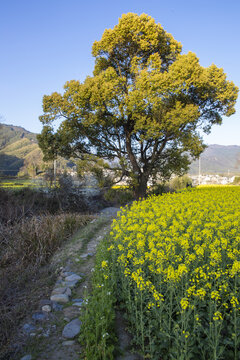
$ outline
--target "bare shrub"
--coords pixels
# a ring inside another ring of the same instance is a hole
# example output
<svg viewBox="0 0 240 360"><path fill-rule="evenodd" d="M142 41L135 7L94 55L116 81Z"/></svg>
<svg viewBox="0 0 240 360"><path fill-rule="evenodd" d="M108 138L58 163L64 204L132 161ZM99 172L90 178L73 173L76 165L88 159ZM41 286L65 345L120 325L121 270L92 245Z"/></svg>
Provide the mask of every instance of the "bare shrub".
<svg viewBox="0 0 240 360"><path fill-rule="evenodd" d="M85 212L90 210L87 204L86 199L83 195L82 190L81 192L81 187L75 187L73 183L73 181L71 177L67 175L61 175L58 179L58 187L53 188L50 193L53 198L57 201L59 210L62 211L81 212L85 211Z"/></svg>
<svg viewBox="0 0 240 360"><path fill-rule="evenodd" d="M57 199L42 191L25 188L24 189L10 190L0 189L0 223L5 224L13 224L20 221L26 217L29 217L45 212L53 213L59 210Z"/></svg>
<svg viewBox="0 0 240 360"><path fill-rule="evenodd" d="M130 202L134 200L134 195L132 190L127 188L111 188L104 193L104 198L105 200L111 202L109 203L115 206L121 206L125 205Z"/></svg>
<svg viewBox="0 0 240 360"><path fill-rule="evenodd" d="M70 184L68 179L62 179L59 187L45 191L27 188L14 190L10 190L0 189L0 223L7 224L13 224L17 222L21 222L22 219L44 213L56 214L58 212L75 212L86 213L90 210L84 198L77 188L75 188Z"/></svg>

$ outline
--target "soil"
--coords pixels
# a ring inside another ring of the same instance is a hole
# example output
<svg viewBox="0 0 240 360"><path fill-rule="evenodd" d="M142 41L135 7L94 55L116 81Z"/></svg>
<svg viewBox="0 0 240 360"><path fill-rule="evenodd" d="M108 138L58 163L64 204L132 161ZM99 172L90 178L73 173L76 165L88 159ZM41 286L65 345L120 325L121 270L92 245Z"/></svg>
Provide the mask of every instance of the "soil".
<svg viewBox="0 0 240 360"><path fill-rule="evenodd" d="M82 280L73 291L71 298L84 298L84 294L90 287L91 270L94 266L96 249L98 244L110 230L112 219L116 216L118 208L109 208L108 210L104 210L102 214L98 216L89 224L85 228L80 230L53 258L51 264L51 268L55 268L58 273L64 268L64 271L71 271L82 276ZM80 312L71 304L65 304L62 311L52 312L48 315L48 319L39 324L40 332L29 338L23 352L15 359L19 359L27 354L31 354L33 360L77 360L82 359L81 354L81 346L75 338L74 344L68 345L64 344L65 339L62 336L62 331L67 322L77 317ZM116 312L116 331L119 341L119 345L120 355L116 357L116 360L139 360L143 358L138 355L131 352L131 337L126 330L126 324L120 312ZM42 302L40 302L38 311L41 310ZM24 319L26 324L31 317ZM50 298L50 292L48 298Z"/></svg>
<svg viewBox="0 0 240 360"><path fill-rule="evenodd" d="M132 348L131 341L132 343L132 338L128 331L127 330L127 324L121 311L116 311L116 323L115 321L116 326L115 329L118 340L118 343L120 355L117 356L115 360L143 360L143 357L139 354L135 353Z"/></svg>

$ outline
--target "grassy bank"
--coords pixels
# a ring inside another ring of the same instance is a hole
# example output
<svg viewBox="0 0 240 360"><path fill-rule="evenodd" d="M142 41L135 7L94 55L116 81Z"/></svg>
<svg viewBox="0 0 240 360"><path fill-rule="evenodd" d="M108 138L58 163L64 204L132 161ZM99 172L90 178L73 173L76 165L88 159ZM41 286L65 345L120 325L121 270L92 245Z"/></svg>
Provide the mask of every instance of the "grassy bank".
<svg viewBox="0 0 240 360"><path fill-rule="evenodd" d="M81 344L83 347L82 359L95 360L110 360L114 359L116 337L114 328L115 318L115 306L116 300L115 296L116 290L116 286L115 277L112 271L112 267L109 250L109 239L107 236L100 244L97 250L95 266L93 270L91 285L91 293L85 295L83 310L82 317L81 315L82 325L80 339Z"/></svg>

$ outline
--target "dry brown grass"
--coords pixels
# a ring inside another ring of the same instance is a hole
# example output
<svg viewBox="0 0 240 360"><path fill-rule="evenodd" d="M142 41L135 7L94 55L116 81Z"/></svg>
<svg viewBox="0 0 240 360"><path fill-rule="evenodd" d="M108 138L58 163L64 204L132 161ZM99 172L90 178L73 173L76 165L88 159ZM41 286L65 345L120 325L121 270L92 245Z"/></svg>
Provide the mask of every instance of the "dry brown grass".
<svg viewBox="0 0 240 360"><path fill-rule="evenodd" d="M36 216L22 221L13 225L2 225L0 231L0 359L11 359L13 355L9 353L9 343L22 319L34 308L40 298L47 295L49 291L48 287L55 276L53 272L46 265L53 254L60 247L64 240L72 234L80 227L86 224L92 217L87 215L73 214L68 214L64 213L59 215L48 215Z"/></svg>
<svg viewBox="0 0 240 360"><path fill-rule="evenodd" d="M12 226L3 227L0 237L1 244L0 247L1 254L0 267L4 268L7 264L12 263L26 265L32 264L39 265L47 261L48 259L60 245L64 239L73 233L79 227L86 224L89 218L89 215L69 214L64 213L59 215L47 215L35 216L26 221L26 219Z"/></svg>

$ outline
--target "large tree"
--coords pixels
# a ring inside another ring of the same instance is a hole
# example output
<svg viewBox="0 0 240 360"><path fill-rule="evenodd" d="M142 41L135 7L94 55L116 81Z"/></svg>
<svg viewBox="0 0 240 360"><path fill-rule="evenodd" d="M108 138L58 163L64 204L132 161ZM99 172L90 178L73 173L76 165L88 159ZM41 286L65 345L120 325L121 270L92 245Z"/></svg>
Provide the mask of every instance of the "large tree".
<svg viewBox="0 0 240 360"><path fill-rule="evenodd" d="M73 80L65 83L63 96L57 92L43 98L43 114L40 119L44 126L41 134L38 138L40 146L47 158L53 158L58 155L83 158L92 154L91 160L102 158L109 161L109 167L120 175L130 178L137 198L145 196L148 180L157 176L169 177L172 173L180 174L186 171L189 164L189 157L196 158L205 149L199 130L208 133L213 124L221 124L223 115L230 116L235 112L234 107L237 97L238 89L233 83L227 80L224 70L213 65L207 68L200 66L199 61L194 53L181 54L181 44L177 41L149 16L144 14L140 15L129 13L121 16L118 24L112 29L105 30L100 41L95 41L92 48L92 53L96 60L93 76L87 78L83 83ZM57 120L61 122L57 130L53 123Z"/></svg>

